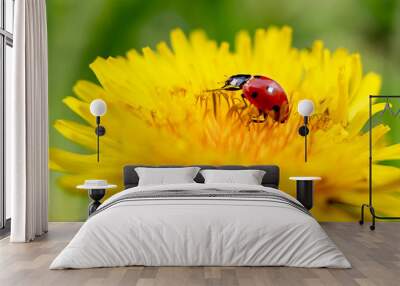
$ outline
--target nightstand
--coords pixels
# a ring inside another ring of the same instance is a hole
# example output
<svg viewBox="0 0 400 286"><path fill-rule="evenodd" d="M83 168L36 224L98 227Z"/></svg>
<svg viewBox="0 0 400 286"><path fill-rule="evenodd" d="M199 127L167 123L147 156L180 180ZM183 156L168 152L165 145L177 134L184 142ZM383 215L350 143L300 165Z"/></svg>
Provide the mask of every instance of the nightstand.
<svg viewBox="0 0 400 286"><path fill-rule="evenodd" d="M296 181L296 197L299 202L303 204L303 206L309 210L313 208L313 203L314 181L321 180L321 177L312 177L305 176L301 177L291 177L288 179L295 181Z"/></svg>
<svg viewBox="0 0 400 286"><path fill-rule="evenodd" d="M79 189L83 189L88 190L89 197L93 200L89 205L88 207L88 211L89 217L93 212L97 211L96 210L101 204L100 200L103 198L107 189L116 188L117 186L118 185L108 184L106 180L85 180L85 183L82 185L78 185L77 188Z"/></svg>

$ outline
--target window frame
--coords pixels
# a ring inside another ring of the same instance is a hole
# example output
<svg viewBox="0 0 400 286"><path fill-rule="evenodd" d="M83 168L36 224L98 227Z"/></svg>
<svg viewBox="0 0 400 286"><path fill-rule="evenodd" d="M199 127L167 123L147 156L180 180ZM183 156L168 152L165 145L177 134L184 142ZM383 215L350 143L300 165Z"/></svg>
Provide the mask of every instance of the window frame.
<svg viewBox="0 0 400 286"><path fill-rule="evenodd" d="M0 237L9 232L10 226L10 219L7 219L6 204L5 173L5 130L6 126L5 117L5 107L6 85L10 83L6 83L6 73L7 53L6 55L7 46L13 49L13 33L7 31L6 23L7 17L13 17L12 22L14 22L14 14L15 0L0 0L1 11L0 32L0 102ZM11 1L13 15L6 14L6 1Z"/></svg>

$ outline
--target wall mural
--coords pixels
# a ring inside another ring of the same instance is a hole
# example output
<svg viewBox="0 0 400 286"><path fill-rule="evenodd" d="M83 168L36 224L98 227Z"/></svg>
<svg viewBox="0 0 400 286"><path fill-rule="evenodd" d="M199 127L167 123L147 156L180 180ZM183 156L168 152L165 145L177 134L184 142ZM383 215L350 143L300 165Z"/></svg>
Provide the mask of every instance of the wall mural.
<svg viewBox="0 0 400 286"><path fill-rule="evenodd" d="M94 75L71 80L73 93L68 96L68 87L62 99L52 102L50 106L66 105L70 111L65 114L53 112L51 148L50 152L53 187L50 194L50 219L57 220L85 219L87 194L74 188L86 179L105 179L122 187L122 167L129 163L154 165L171 164L278 164L281 168L281 188L294 196L295 184L288 180L288 176L315 175L324 178L317 183L313 215L321 221L352 221L358 219L360 204L367 200L368 158L368 133L363 129L368 120L368 95L381 93L382 76L363 67L363 55L344 46L327 48L321 39L310 40L306 47L297 48L293 41L296 36L296 29L286 25L268 25L250 31L239 29L234 34L234 40L226 41L219 35L217 40L208 35L207 29L170 29L169 35L141 48L131 49L115 54L103 51L98 54L90 53L92 61L81 69L90 70ZM375 199L386 215L395 215L400 203L395 186L400 183L400 170L396 165L384 162L400 159L400 146L390 135L390 126L381 122L376 125L373 132L375 183ZM108 111L101 121L107 131L101 139L101 159L98 164L96 152L95 120L89 109L90 101L99 97L107 103ZM313 99L316 111L309 121L308 162L304 162L304 139L297 133L303 119L296 111L298 102L303 99ZM256 83L266 86L265 92L271 92L271 98L251 92L251 85ZM383 111L386 103L378 100L374 106L373 113ZM60 75L50 73L50 81L56 80ZM51 1L48 13L52 13Z"/></svg>

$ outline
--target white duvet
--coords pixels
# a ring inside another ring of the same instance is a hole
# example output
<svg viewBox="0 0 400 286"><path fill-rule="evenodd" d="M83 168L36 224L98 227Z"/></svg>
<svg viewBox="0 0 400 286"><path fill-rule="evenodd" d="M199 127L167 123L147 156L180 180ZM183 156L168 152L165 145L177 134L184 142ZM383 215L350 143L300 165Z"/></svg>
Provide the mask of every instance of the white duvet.
<svg viewBox="0 0 400 286"><path fill-rule="evenodd" d="M158 266L278 266L351 268L350 264L341 252L331 240L314 218L290 205L253 198L199 198L158 198L134 201L122 201L106 208L88 219L72 240L51 264L50 269L108 267L135 265ZM178 185L148 186L131 188L112 196L99 207L101 208L131 192L174 190L202 190L206 187L230 190L263 190L294 199L278 190L261 186L221 184L182 184Z"/></svg>

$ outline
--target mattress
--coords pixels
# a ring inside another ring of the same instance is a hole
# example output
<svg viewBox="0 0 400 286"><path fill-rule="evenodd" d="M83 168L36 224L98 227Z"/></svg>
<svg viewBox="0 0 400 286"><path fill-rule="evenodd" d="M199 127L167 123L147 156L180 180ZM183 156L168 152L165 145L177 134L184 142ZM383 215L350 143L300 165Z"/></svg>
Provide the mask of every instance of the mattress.
<svg viewBox="0 0 400 286"><path fill-rule="evenodd" d="M128 189L109 198L99 208L84 224L72 240L50 265L50 269L110 267L141 265L148 266L277 266L351 268L350 264L343 254L307 210L294 198L277 189L255 185L223 184L186 184L143 186Z"/></svg>

